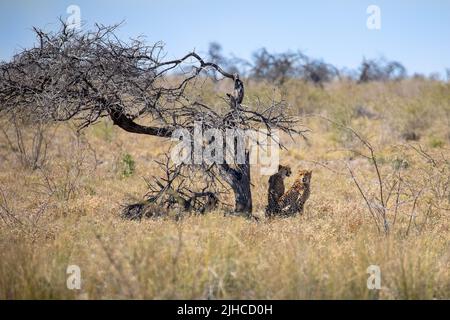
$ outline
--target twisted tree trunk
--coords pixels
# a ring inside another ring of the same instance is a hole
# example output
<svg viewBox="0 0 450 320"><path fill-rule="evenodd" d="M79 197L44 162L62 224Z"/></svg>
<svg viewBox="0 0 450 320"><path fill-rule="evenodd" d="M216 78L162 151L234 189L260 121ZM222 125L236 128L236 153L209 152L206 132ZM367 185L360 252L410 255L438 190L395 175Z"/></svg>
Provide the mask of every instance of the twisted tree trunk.
<svg viewBox="0 0 450 320"><path fill-rule="evenodd" d="M235 213L241 213L246 215L250 215L252 211L251 179L250 170L249 152L246 150L246 159L245 164L241 164L236 166L236 168L232 168L226 163L221 166L221 174L224 180L229 184L232 189L234 193L235 199Z"/></svg>

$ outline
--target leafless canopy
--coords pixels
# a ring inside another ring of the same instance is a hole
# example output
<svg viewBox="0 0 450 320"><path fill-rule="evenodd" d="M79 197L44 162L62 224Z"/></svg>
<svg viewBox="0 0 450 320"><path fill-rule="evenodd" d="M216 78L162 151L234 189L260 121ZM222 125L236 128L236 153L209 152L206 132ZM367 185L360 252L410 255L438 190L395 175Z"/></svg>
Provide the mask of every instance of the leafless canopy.
<svg viewBox="0 0 450 320"><path fill-rule="evenodd" d="M173 60L164 60L163 43L148 45L141 39L133 39L127 42L120 40L115 33L119 25L109 26L96 25L96 30L83 32L69 27L62 22L62 28L56 32L47 32L34 28L38 41L35 47L17 54L10 62L1 64L0 93L1 111L19 112L38 120L50 120L65 121L71 119L81 120L81 125L86 126L105 116L111 117L115 124L130 132L169 137L173 129L180 126L185 127L202 118L211 118L216 123L223 123L224 115L218 114L213 108L193 98L195 94L188 95L189 88L194 87L202 71L212 68L226 78L233 79L233 75L221 69L217 64L205 62L198 54L192 52L179 59ZM275 107L265 112L243 111L242 117L247 118L250 123L260 123L280 128L287 131L293 121L282 116L281 109L278 113ZM135 118L148 115L157 126L143 126L134 122Z"/></svg>

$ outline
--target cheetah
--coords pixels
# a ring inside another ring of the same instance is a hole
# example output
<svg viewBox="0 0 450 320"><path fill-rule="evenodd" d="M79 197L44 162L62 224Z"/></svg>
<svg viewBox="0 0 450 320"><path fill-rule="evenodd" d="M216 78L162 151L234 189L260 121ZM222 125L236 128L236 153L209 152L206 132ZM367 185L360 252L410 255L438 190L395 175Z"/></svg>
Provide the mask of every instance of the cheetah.
<svg viewBox="0 0 450 320"><path fill-rule="evenodd" d="M273 175L269 177L268 200L268 205L266 208L266 216L270 217L271 216L279 212L280 210L278 203L280 198L281 198L285 191L284 180L286 177L290 176L292 172L290 167L288 166L279 165L278 172Z"/></svg>
<svg viewBox="0 0 450 320"><path fill-rule="evenodd" d="M305 203L308 199L310 195L310 186L312 174L312 171L306 170L300 170L294 183L288 191L281 196L278 202L278 206L280 210L281 215L294 215L297 213L302 213L304 208Z"/></svg>

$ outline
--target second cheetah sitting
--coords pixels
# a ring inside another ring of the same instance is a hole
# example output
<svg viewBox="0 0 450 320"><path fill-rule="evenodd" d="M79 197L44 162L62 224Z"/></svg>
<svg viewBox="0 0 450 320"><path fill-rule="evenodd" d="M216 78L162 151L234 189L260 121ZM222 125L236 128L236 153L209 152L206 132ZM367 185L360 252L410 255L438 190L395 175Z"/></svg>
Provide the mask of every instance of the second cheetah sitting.
<svg viewBox="0 0 450 320"><path fill-rule="evenodd" d="M310 186L312 174L312 171L308 170L300 170L294 183L291 187L287 192L283 194L279 201L279 205L282 215L294 215L297 213L303 213L304 206L310 195Z"/></svg>

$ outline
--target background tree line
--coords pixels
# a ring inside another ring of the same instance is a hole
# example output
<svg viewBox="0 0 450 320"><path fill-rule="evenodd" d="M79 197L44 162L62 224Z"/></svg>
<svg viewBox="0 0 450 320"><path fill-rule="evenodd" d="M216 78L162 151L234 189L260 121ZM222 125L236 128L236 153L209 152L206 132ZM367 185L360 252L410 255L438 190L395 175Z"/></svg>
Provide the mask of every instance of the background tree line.
<svg viewBox="0 0 450 320"><path fill-rule="evenodd" d="M237 58L233 55L228 56L224 54L222 46L217 42L213 42L209 44L208 55L208 59L213 62L223 66L232 73L236 72L258 81L265 80L279 84L283 84L287 80L293 78L302 79L306 82L312 83L321 86L326 83L336 79L345 79L362 83L374 81L396 81L404 79L408 77L407 69L398 61L392 61L382 57L370 59L364 58L357 69L340 69L333 65L322 60L308 56L300 51L289 51L278 53L270 52L265 48L261 48L253 52L250 61L241 58ZM438 74L431 74L429 78L436 80L440 78ZM417 73L411 77L421 78L425 78L425 76ZM449 79L450 72L450 68L446 72Z"/></svg>

